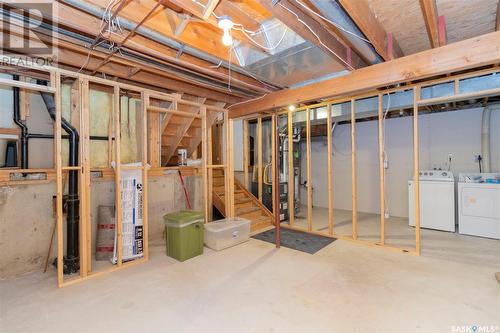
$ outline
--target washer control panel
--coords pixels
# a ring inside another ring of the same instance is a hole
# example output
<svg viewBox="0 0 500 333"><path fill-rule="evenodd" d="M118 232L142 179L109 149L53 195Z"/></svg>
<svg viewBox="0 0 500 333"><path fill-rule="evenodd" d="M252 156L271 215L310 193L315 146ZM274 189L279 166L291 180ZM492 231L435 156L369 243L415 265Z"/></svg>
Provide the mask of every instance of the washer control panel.
<svg viewBox="0 0 500 333"><path fill-rule="evenodd" d="M419 179L422 181L454 181L453 173L449 171L443 170L423 170L419 171Z"/></svg>

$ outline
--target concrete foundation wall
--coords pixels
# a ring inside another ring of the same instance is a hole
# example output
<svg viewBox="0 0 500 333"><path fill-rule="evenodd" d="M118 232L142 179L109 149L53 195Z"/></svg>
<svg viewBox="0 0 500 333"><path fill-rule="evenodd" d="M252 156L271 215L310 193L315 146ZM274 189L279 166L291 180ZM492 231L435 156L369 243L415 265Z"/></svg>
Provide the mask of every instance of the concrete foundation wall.
<svg viewBox="0 0 500 333"><path fill-rule="evenodd" d="M52 229L55 224L55 217L53 203L53 197L55 193L55 182L37 185L0 186L0 278L11 277L33 271L42 270L48 250ZM163 230L163 215L185 208L185 196L179 179L176 173L160 177L150 178L148 183L149 205L148 209L149 219L149 239L152 244L159 244L164 243ZM91 208L93 253L95 253L97 222L97 210L99 205L114 205L114 181L93 181L91 187ZM186 176L185 181L193 208L199 210L203 210L203 202L201 177L195 176ZM55 239L50 263L56 255L56 243Z"/></svg>

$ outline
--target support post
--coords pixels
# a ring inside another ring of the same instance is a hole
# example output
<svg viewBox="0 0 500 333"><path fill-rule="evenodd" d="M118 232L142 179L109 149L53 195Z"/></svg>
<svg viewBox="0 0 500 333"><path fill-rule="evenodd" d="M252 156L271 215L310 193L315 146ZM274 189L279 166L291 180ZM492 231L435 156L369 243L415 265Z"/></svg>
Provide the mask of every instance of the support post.
<svg viewBox="0 0 500 333"><path fill-rule="evenodd" d="M119 86L114 86L113 101L113 109L115 125L115 196L115 225L117 237L116 245L117 261L117 266L122 267L122 252L123 248L122 235L122 211L121 188L121 133L120 90Z"/></svg>
<svg viewBox="0 0 500 333"><path fill-rule="evenodd" d="M417 255L420 255L421 250L420 237L420 195L419 172L419 140L418 117L418 104L417 102L420 98L420 87L416 86L413 90L414 97L413 100L413 144L414 180L415 202L415 236L416 244L415 249Z"/></svg>
<svg viewBox="0 0 500 333"><path fill-rule="evenodd" d="M306 109L306 163L307 171L306 169L307 175L307 227L308 231L312 231L312 210L313 206L312 185L312 179L311 156L311 145L310 122L310 109Z"/></svg>
<svg viewBox="0 0 500 333"><path fill-rule="evenodd" d="M357 238L357 193L356 170L356 125L355 104L355 100L351 98L351 158L352 180L352 237L355 241Z"/></svg>
<svg viewBox="0 0 500 333"><path fill-rule="evenodd" d="M380 197L380 244L383 245L385 244L385 173L384 162L385 158L384 135L384 126L383 99L383 95L378 95L378 134L379 156Z"/></svg>
<svg viewBox="0 0 500 333"><path fill-rule="evenodd" d="M332 183L333 179L332 158L332 137L331 108L332 108L331 104L327 104L327 150L328 156L327 161L328 177L327 175L328 185L328 231L329 235L333 235L334 220L333 211L334 206L333 205L333 190Z"/></svg>

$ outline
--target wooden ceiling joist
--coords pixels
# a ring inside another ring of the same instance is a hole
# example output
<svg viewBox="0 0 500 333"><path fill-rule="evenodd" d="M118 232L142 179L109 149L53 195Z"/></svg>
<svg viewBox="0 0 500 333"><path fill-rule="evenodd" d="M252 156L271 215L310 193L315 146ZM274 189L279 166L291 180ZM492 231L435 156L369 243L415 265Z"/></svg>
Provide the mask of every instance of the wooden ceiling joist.
<svg viewBox="0 0 500 333"><path fill-rule="evenodd" d="M386 61L403 56L403 53L396 40L392 39L392 54L388 54L388 33L384 28L370 8L368 2L365 0L339 0L339 3L362 32L371 43L379 55Z"/></svg>
<svg viewBox="0 0 500 333"><path fill-rule="evenodd" d="M172 39L226 61L238 65L237 61L234 57L230 57L228 48L222 44L222 33L214 29L204 29L200 29L194 24L188 24L180 36L175 36L175 32L168 23L168 17L172 14L169 8L161 7L143 26L158 32L168 38ZM119 16L133 22L140 22L142 18L146 16L149 11L158 3L153 0L143 0L139 1L130 1L124 9L122 9ZM105 9L109 0L87 0L87 2ZM183 1L187 3L193 1Z"/></svg>
<svg viewBox="0 0 500 333"><path fill-rule="evenodd" d="M494 32L477 37L403 57L387 62L374 65L353 71L345 76L334 78L298 88L282 90L245 102L230 107L230 116L234 118L278 108L283 108L290 104L296 104L328 98L349 95L368 91L396 84L423 79L435 76L493 64L500 62L500 32Z"/></svg>
<svg viewBox="0 0 500 333"><path fill-rule="evenodd" d="M106 58L106 54L95 50L90 55L87 49L82 46L73 44L66 40L63 40L39 33L37 37L42 41L50 43L57 48L57 61L59 65L63 65L78 69L85 67L91 71L98 66L101 66L100 71L106 74L127 80L130 80L129 75L133 72L133 80L153 87L157 87L172 91L184 91L196 96L208 97L223 101L233 100L233 102L241 101L241 97L233 96L224 92L216 91L196 84L180 81L173 75L169 76L169 74L163 71L156 70L147 66L129 61L118 56L113 57L106 64L102 65L103 60ZM11 24L8 32L11 36L11 40L20 40L28 37L22 33L22 28ZM4 34L3 27L3 21L0 19L0 29Z"/></svg>
<svg viewBox="0 0 500 333"><path fill-rule="evenodd" d="M275 4L270 0L258 0L258 2L271 12L278 19L303 38L319 48L334 59L338 61L342 66L349 70L363 67L366 63L356 54L352 54L352 63L348 63L347 52L348 47L334 34L323 25L313 18L310 13L299 8L291 1L287 0L282 0Z"/></svg>
<svg viewBox="0 0 500 333"><path fill-rule="evenodd" d="M428 36L432 47L435 48L440 46L439 35L438 14L437 9L436 0L420 0L420 5L424 19L427 31Z"/></svg>
<svg viewBox="0 0 500 333"><path fill-rule="evenodd" d="M227 82L229 73L227 68L220 66L214 66L214 64L188 54L183 52L179 57L177 50L144 37L140 35L135 35L127 40L124 44L126 47L140 53L145 56L150 56L168 63L172 66L195 73ZM94 37L98 36L100 31L100 19L58 2L57 17L52 19L62 27L66 27ZM234 71L231 72L231 82L232 86L263 92L269 92L272 88L255 79ZM123 39L118 36L111 34L108 38L109 41L117 44ZM52 13L43 13L45 18L50 18Z"/></svg>

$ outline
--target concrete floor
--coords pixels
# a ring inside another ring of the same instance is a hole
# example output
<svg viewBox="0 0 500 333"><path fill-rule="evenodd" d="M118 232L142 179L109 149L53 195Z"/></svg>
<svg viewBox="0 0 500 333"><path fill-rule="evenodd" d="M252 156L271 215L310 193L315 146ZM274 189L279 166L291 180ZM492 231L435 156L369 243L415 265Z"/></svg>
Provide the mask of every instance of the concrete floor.
<svg viewBox="0 0 500 333"><path fill-rule="evenodd" d="M423 234L423 253L420 257L338 240L313 255L284 248L277 250L270 244L253 239L241 245L219 252L206 249L205 254L182 263L165 256L163 247L153 247L149 262L62 289L56 289L54 270L46 274L34 273L14 279L0 281L1 332L138 332L187 332L301 332L452 332L477 325L493 328L493 332L500 332L500 287L493 274L500 269L500 241L425 230Z"/></svg>

